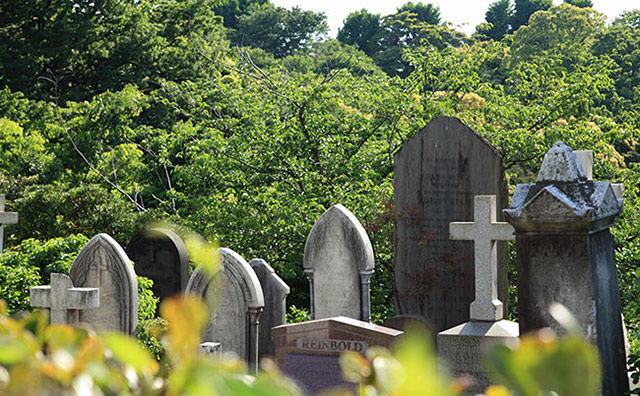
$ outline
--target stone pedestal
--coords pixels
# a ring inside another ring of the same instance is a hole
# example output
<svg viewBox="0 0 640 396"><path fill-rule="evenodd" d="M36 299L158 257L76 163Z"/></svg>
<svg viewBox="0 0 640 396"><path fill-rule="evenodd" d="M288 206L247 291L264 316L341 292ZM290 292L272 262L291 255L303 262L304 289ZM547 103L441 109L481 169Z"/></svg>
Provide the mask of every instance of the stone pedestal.
<svg viewBox="0 0 640 396"><path fill-rule="evenodd" d="M623 395L628 389L623 335L613 240L609 230L622 205L622 200L617 197L610 183L590 181L570 148L560 142L546 154L536 183L518 185L512 200L511 208L504 211L506 219L516 230L519 317L521 334L547 326L559 332L563 331L547 311L552 302L562 303L576 318L588 337L597 344L601 356L603 371L603 383L602 394L606 396Z"/></svg>
<svg viewBox="0 0 640 396"><path fill-rule="evenodd" d="M473 378L473 383L467 391L471 394L483 393L490 382L484 364L484 358L491 348L497 345L517 345L519 334L518 323L505 320L493 322L471 321L439 333L437 337L437 345L439 368L442 372L447 372L453 377L469 376Z"/></svg>

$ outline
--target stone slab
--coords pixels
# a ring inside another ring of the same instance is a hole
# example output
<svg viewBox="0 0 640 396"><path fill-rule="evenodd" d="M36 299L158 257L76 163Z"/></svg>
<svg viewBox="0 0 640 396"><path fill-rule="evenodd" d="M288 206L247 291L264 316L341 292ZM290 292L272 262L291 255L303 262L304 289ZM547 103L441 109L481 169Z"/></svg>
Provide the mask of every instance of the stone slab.
<svg viewBox="0 0 640 396"><path fill-rule="evenodd" d="M336 363L340 353L348 350L364 354L368 348L374 346L381 346L389 348L404 332L345 317L335 317L288 325L279 326L272 329L272 335L276 350L276 362L282 369L284 374L294 379L303 389L316 391L328 389L344 385L345 381L338 373Z"/></svg>
<svg viewBox="0 0 640 396"><path fill-rule="evenodd" d="M171 230L160 228L153 228L141 231L134 236L127 246L126 251L129 258L133 261L136 274L153 280L152 290L155 296L159 298L161 303L165 298L185 291L189 275L189 259L185 245L181 238Z"/></svg>
<svg viewBox="0 0 640 396"><path fill-rule="evenodd" d="M470 388L465 391L469 394L482 393L491 383L484 365L484 360L487 353L491 348L497 345L516 345L519 337L519 328L518 323L503 320L493 322L471 321L439 333L437 337L437 345L438 359L440 370L448 373L453 377L469 376L473 378L473 382Z"/></svg>
<svg viewBox="0 0 640 396"><path fill-rule="evenodd" d="M259 332L259 349L258 353L259 357L275 355L275 348L271 336L271 328L286 324L286 298L290 291L289 286L277 275L275 271L265 260L259 259L254 259L248 262L256 274L262 287L265 302L263 311L260 317Z"/></svg>
<svg viewBox="0 0 640 396"><path fill-rule="evenodd" d="M453 241L449 239L449 222L473 221L474 195L496 195L497 207L496 219L500 222L503 218L500 209L506 207L508 198L502 160L496 150L484 139L456 118L445 117L432 121L403 146L395 155L394 182L395 228L394 232L395 264L394 271L397 294L395 303L396 314L422 315L436 331L441 331L470 320L469 306L475 297L474 293L475 275L473 241ZM507 251L505 242L498 242L498 297L504 304L507 300Z"/></svg>

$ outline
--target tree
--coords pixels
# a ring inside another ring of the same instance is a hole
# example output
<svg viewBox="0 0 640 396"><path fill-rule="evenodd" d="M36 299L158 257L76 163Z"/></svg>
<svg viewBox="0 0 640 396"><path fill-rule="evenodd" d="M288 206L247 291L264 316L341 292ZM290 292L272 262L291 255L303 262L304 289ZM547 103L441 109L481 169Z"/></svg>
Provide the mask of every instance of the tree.
<svg viewBox="0 0 640 396"><path fill-rule="evenodd" d="M298 51L307 49L313 42L318 40L325 35L328 29L325 14L309 11L304 11L297 7L288 10L282 7L276 7L268 3L262 6L254 8L249 14L238 17L238 29L235 35L234 43L241 46L249 45L261 48L271 53L278 59Z"/></svg>
<svg viewBox="0 0 640 396"><path fill-rule="evenodd" d="M590 0L564 0L565 3L578 7L583 8L593 8L593 2Z"/></svg>
<svg viewBox="0 0 640 396"><path fill-rule="evenodd" d="M513 42L511 46L511 54L513 59L517 61L526 61L541 54L559 54L563 65L567 68L584 63L585 59L589 59L591 48L597 34L604 29L605 16L590 8L580 8L567 4L552 7L546 11L539 11L531 17L528 26L523 26L513 34Z"/></svg>
<svg viewBox="0 0 640 396"><path fill-rule="evenodd" d="M415 14L415 17L418 22L422 22L433 25L437 25L441 23L441 20L439 7L433 5L429 3L424 5L422 2L412 3L414 2L408 2L397 9L397 13L408 12Z"/></svg>
<svg viewBox="0 0 640 396"><path fill-rule="evenodd" d="M249 13L252 8L261 6L268 3L268 0L225 0L224 3L213 8L214 13L223 17L223 23L225 27L232 29L238 29L238 17Z"/></svg>
<svg viewBox="0 0 640 396"><path fill-rule="evenodd" d="M377 52L378 48L377 39L381 32L381 28L380 15L370 13L365 9L349 14L346 18L342 27L338 31L336 39L343 43L356 46L368 55L372 56Z"/></svg>
<svg viewBox="0 0 640 396"><path fill-rule="evenodd" d="M514 32L518 30L520 26L528 24L530 16L536 12L541 10L545 10L549 9L553 5L551 0L515 0L515 9L511 25Z"/></svg>
<svg viewBox="0 0 640 396"><path fill-rule="evenodd" d="M498 0L491 4L485 15L486 24L479 25L475 31L483 36L497 41L502 39L507 34L511 33L511 25L514 13L512 4L510 0Z"/></svg>

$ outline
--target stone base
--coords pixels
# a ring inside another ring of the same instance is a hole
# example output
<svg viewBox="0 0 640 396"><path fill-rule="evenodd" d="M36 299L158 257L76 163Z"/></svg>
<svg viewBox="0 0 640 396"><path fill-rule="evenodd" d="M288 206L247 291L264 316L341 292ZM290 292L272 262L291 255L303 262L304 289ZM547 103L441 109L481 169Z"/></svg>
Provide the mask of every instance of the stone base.
<svg viewBox="0 0 640 396"><path fill-rule="evenodd" d="M484 356L494 345L508 345L518 342L519 332L519 327L518 323L505 320L493 322L470 321L441 332L437 336L437 353L440 372L447 372L454 377L470 376L474 379L471 387L467 390L467 394L474 394L483 393L490 384L484 364Z"/></svg>

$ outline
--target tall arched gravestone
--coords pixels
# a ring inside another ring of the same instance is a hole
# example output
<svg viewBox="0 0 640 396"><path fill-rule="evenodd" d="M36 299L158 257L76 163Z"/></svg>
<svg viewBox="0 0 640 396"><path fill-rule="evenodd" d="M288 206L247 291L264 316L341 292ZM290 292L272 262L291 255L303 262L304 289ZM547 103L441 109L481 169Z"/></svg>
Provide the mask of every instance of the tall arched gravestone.
<svg viewBox="0 0 640 396"><path fill-rule="evenodd" d="M99 329L116 330L128 334L134 334L137 326L138 286L135 272L129 259L121 246L107 234L97 234L82 249L74 261L70 271L70 277L74 286L81 288L90 287L98 288L100 305L97 309L79 311L79 321L88 323Z"/></svg>
<svg viewBox="0 0 640 396"><path fill-rule="evenodd" d="M271 328L285 324L286 320L286 298L290 291L289 286L277 275L275 271L265 260L259 259L252 259L249 263L252 268L255 272L259 280L263 290L265 302L264 310L260 317L259 334L259 357L266 356L274 356L275 352L275 348L271 336Z"/></svg>
<svg viewBox="0 0 640 396"><path fill-rule="evenodd" d="M456 118L445 117L432 121L403 146L395 155L394 177L395 229L394 237L395 253L396 314L421 315L429 322L436 333L469 320L469 304L474 300L474 242L449 240L449 223L456 221L473 221L474 195L495 195L497 202L497 220L503 220L501 209L506 207L507 193L502 160L497 151L484 139ZM499 242L498 265L498 296L503 302L507 302L507 251L505 242Z"/></svg>
<svg viewBox="0 0 640 396"><path fill-rule="evenodd" d="M313 320L339 316L344 316L365 321L370 321L370 280L374 267L373 249L365 230L355 216L342 205L333 205L314 224L305 245L304 256L304 268L310 282L311 312Z"/></svg>
<svg viewBox="0 0 640 396"><path fill-rule="evenodd" d="M127 255L134 263L135 273L153 280L153 293L162 301L166 298L178 293L184 292L188 281L189 273L189 259L185 245L181 238L171 230L160 228L155 228L141 231L134 236L126 248Z"/></svg>
<svg viewBox="0 0 640 396"><path fill-rule="evenodd" d="M222 352L233 352L239 357L248 361L253 367L257 367L258 357L258 326L260 314L264 308L264 295L259 281L251 266L238 254L229 248L220 248L221 270L215 274L210 274L200 266L195 270L188 282L186 292L201 296L206 303L209 310L210 318L203 335L203 341L220 343Z"/></svg>

